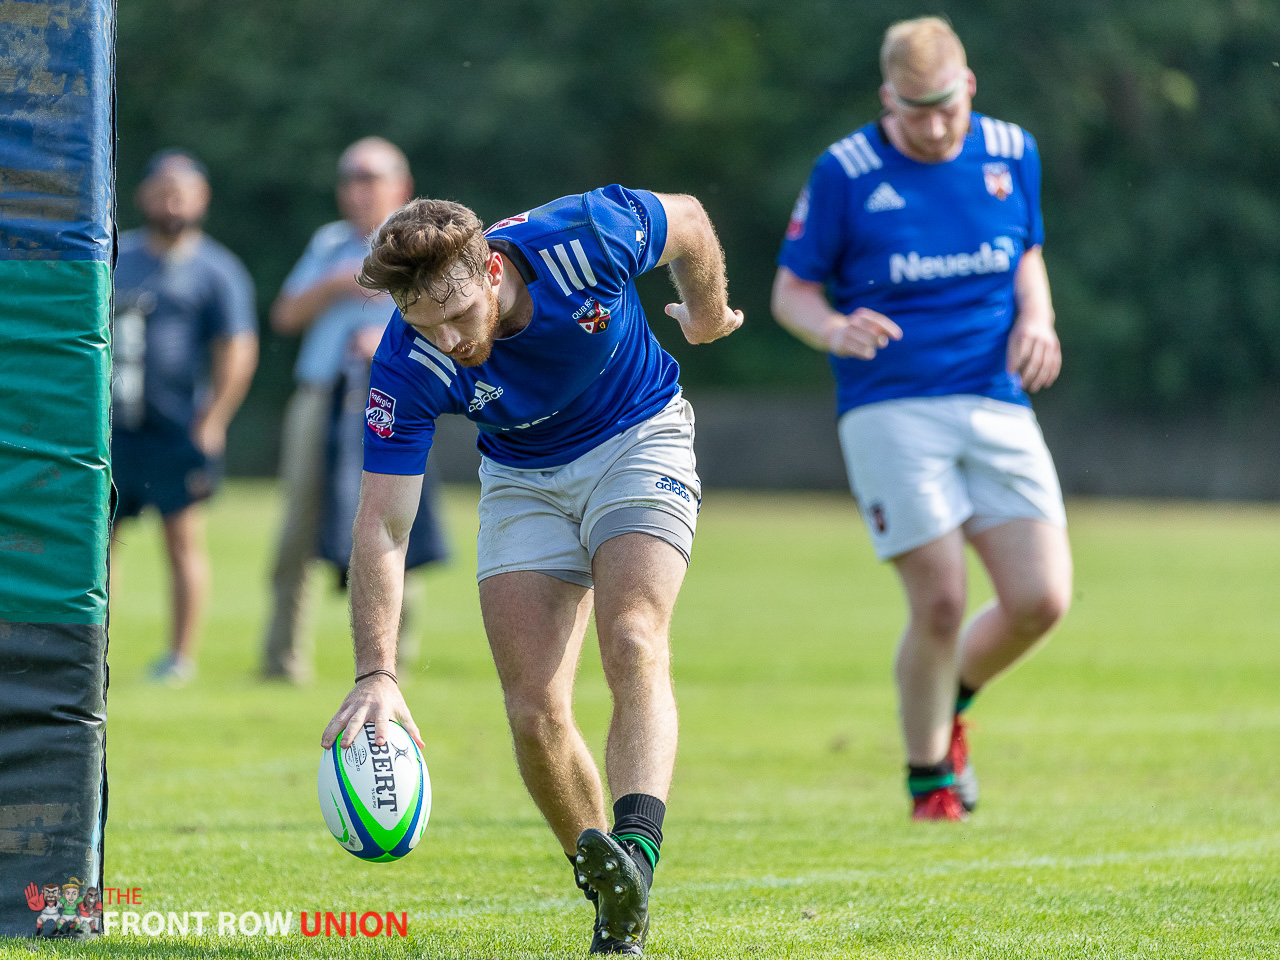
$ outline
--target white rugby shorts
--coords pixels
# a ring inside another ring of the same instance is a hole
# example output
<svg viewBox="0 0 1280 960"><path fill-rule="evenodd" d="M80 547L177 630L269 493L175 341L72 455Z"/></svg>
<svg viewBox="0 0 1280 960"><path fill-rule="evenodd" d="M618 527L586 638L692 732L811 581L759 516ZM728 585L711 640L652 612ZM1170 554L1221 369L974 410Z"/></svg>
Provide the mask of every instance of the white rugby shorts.
<svg viewBox="0 0 1280 960"><path fill-rule="evenodd" d="M969 537L1013 519L1032 518L1065 528L1066 518L1058 477L1033 411L1026 406L970 395L887 400L854 408L839 418L838 432L851 488L880 560L896 557L961 527Z"/></svg>
<svg viewBox="0 0 1280 960"><path fill-rule="evenodd" d="M591 588L591 560L602 542L631 531L652 535L676 547L689 561L702 494L693 450L694 416L691 405L679 395L651 418L610 439L565 466L541 469L513 468L484 457L480 468L480 493L477 580L512 571L535 571Z"/></svg>

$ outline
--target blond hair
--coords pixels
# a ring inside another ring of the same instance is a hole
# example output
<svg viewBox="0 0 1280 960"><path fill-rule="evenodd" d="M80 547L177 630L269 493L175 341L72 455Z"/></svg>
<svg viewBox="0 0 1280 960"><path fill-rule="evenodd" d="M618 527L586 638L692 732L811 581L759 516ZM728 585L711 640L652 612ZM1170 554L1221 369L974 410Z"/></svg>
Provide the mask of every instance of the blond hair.
<svg viewBox="0 0 1280 960"><path fill-rule="evenodd" d="M956 56L961 66L968 66L963 44L948 22L937 16L926 16L893 23L886 31L880 53L880 65L884 82L892 85L896 79L916 84L928 83L939 66Z"/></svg>

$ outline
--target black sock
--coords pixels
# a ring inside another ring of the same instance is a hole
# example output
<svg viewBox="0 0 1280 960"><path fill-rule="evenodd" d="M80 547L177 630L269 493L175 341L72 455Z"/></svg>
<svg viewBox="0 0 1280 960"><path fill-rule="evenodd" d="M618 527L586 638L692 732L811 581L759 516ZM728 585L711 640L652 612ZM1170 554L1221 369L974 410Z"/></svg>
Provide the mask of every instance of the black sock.
<svg viewBox="0 0 1280 960"><path fill-rule="evenodd" d="M955 713L960 714L969 707L972 701L978 692L980 688L970 687L961 680L958 685L958 690L955 708Z"/></svg>
<svg viewBox="0 0 1280 960"><path fill-rule="evenodd" d="M907 770L907 787L913 797L922 796L942 787L950 787L954 785L955 777L953 768L949 758L937 764L924 766L908 765Z"/></svg>
<svg viewBox="0 0 1280 960"><path fill-rule="evenodd" d="M629 846L639 855L633 857L647 884L651 886L654 870L659 860L662 837L662 826L666 810L665 803L652 795L633 793L618 799L614 804L614 826L610 835Z"/></svg>

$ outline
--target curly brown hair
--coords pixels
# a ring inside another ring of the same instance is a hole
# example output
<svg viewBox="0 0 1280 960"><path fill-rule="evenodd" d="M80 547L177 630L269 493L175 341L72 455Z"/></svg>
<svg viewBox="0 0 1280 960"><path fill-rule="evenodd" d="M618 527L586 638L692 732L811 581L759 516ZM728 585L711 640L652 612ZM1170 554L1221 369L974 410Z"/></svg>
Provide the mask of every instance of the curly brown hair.
<svg viewBox="0 0 1280 960"><path fill-rule="evenodd" d="M483 234L483 224L472 210L454 201L420 198L412 201L393 213L379 228L356 280L362 287L389 293L402 310L425 294L441 305L465 284L482 276L490 250Z"/></svg>

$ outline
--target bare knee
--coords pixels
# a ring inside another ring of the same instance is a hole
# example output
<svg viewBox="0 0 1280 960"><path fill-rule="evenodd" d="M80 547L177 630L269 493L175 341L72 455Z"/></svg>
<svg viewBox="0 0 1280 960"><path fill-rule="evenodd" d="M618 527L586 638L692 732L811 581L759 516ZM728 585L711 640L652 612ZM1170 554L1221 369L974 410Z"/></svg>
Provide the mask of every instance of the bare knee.
<svg viewBox="0 0 1280 960"><path fill-rule="evenodd" d="M1070 605L1070 584L1057 585L1043 584L1038 589L1013 599L1006 612L1012 622L1015 633L1021 637L1039 638L1053 629L1065 615Z"/></svg>
<svg viewBox="0 0 1280 960"><path fill-rule="evenodd" d="M644 685L669 678L669 647L666 628L644 617L631 616L617 618L606 626L601 627L601 648L602 662L606 678L616 695L619 689L639 683Z"/></svg>
<svg viewBox="0 0 1280 960"><path fill-rule="evenodd" d="M506 711L513 738L518 744L528 746L548 746L561 740L574 725L570 703L560 702L545 692L517 691L508 694L506 698Z"/></svg>
<svg viewBox="0 0 1280 960"><path fill-rule="evenodd" d="M912 632L916 635L941 644L954 644L964 619L966 603L965 591L961 588L953 587L936 590L912 605L911 616Z"/></svg>

